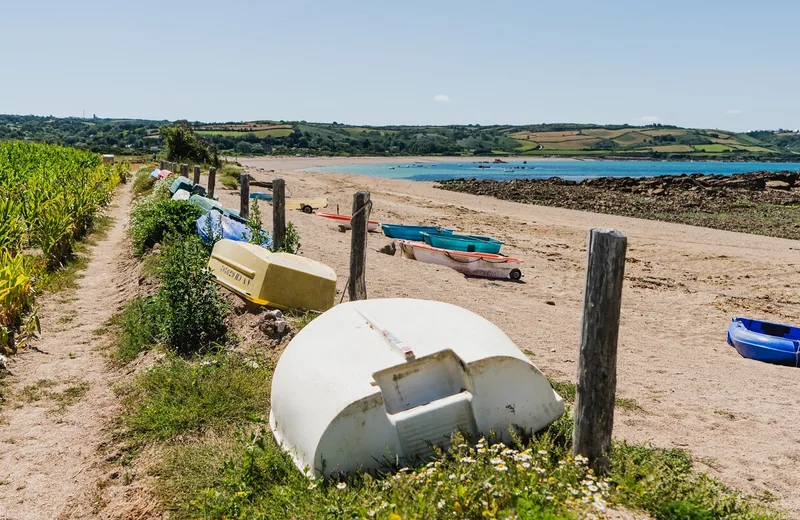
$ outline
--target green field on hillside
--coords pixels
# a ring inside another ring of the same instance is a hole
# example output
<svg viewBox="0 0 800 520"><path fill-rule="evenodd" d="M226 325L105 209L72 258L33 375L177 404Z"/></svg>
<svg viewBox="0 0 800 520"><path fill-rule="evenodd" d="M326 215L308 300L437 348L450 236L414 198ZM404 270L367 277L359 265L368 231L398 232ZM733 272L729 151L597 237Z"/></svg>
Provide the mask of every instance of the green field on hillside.
<svg viewBox="0 0 800 520"><path fill-rule="evenodd" d="M538 155L562 156L585 155L663 159L772 160L800 163L800 133L783 129L763 130L740 133L725 130L681 128L667 125L600 125L569 123L518 125L375 126L276 120L258 120L245 122L182 122L194 130L200 139L218 154L255 155L382 155L386 156L439 155L449 156ZM56 143L96 152L126 155L147 155L163 152L161 129L180 122L142 120L65 118L0 115L0 140L20 140Z"/></svg>

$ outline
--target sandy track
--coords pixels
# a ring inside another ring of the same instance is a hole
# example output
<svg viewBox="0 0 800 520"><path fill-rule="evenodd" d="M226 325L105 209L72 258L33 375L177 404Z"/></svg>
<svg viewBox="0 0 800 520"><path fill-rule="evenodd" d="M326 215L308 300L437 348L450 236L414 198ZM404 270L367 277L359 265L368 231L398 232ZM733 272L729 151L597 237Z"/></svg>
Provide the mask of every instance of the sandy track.
<svg viewBox="0 0 800 520"><path fill-rule="evenodd" d="M725 330L732 316L742 315L800 323L800 300L796 289L800 284L800 242L710 229L522 204L435 189L430 183L377 179L354 175L307 173L295 170L354 159L264 159L244 161L256 179L268 180L280 173L295 196L326 195L332 204L326 209L348 212L356 189L370 189L374 205L372 217L389 222L438 223L474 233L487 233L506 241L505 253L524 259L524 284L466 278L446 268L379 254L375 250L390 241L381 234L370 235L367 280L369 297L410 297L439 300L459 304L493 321L521 347L530 351L535 364L552 378L574 381L584 276L586 228L596 226L617 228L629 237L620 338L618 396L634 399L641 410L618 411L614 435L625 439L690 450L700 468L749 493L771 492L792 517L800 517L800 476L796 471L800 441L800 410L792 403L800 370L744 360L725 341ZM337 232L334 225L314 215L291 212L287 216L301 232L303 254L331 265L339 276L339 289L343 289L347 274L350 235ZM220 197L227 207L238 207L238 193L223 190ZM262 203L267 228L271 227L271 207Z"/></svg>
<svg viewBox="0 0 800 520"><path fill-rule="evenodd" d="M43 352L28 351L13 359L11 395L0 416L0 519L94 518L97 507L96 484L101 477L103 462L100 447L110 440L108 426L118 413L118 401L110 389L118 375L109 369L102 349L109 341L99 329L111 316L120 310L127 294L136 284L135 271L125 266L129 255L123 231L131 198L130 185L123 185L118 191L115 202L107 212L115 221L106 238L90 249L90 261L77 290L55 295L45 295L40 299L43 337L35 346ZM21 396L23 388L52 383L40 400L28 403ZM77 402L62 408L51 395L79 388Z"/></svg>

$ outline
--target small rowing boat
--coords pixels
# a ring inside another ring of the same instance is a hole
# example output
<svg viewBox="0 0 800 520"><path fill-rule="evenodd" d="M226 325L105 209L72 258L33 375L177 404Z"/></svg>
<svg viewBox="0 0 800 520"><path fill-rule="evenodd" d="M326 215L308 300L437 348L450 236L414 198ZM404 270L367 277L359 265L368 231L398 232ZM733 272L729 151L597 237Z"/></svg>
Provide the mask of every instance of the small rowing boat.
<svg viewBox="0 0 800 520"><path fill-rule="evenodd" d="M422 236L425 243L436 248L458 251L499 254L503 242L491 237L472 235L464 235L451 233L427 232L422 232Z"/></svg>
<svg viewBox="0 0 800 520"><path fill-rule="evenodd" d="M446 266L466 275L486 278L519 280L522 276L520 268L523 260L496 254L455 251L436 248L424 243L400 240L400 245L403 256L422 262Z"/></svg>
<svg viewBox="0 0 800 520"><path fill-rule="evenodd" d="M786 325L738 317L732 320L727 332L727 342L734 347L743 357L780 365L797 366L800 358L800 328Z"/></svg>
<svg viewBox="0 0 800 520"><path fill-rule="evenodd" d="M450 234L454 231L449 228L445 228L437 226L422 226L395 224L380 223L385 236L391 238L421 242L423 241L422 232L433 233L441 233Z"/></svg>
<svg viewBox="0 0 800 520"><path fill-rule="evenodd" d="M330 213L317 213L318 216L331 220L344 227L344 229L351 229L351 216L347 215L334 214ZM371 220L368 223L368 231L372 232L376 231L379 225L381 224L377 221Z"/></svg>
<svg viewBox="0 0 800 520"><path fill-rule="evenodd" d="M252 199L255 199L262 200L270 202L273 200L273 195L269 193L261 192L252 192L249 197Z"/></svg>

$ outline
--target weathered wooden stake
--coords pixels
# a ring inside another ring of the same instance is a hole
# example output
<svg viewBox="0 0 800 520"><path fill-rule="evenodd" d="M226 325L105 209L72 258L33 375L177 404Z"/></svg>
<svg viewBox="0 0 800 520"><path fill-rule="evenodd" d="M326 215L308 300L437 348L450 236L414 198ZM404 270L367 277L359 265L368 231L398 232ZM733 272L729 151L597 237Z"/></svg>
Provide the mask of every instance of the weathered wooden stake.
<svg viewBox="0 0 800 520"><path fill-rule="evenodd" d="M178 171L178 163L174 162L171 163L170 171L174 172L172 173L177 173Z"/></svg>
<svg viewBox="0 0 800 520"><path fill-rule="evenodd" d="M247 219L249 218L249 196L250 192L249 185L249 174L245 173L240 175L240 211L239 213L242 218Z"/></svg>
<svg viewBox="0 0 800 520"><path fill-rule="evenodd" d="M159 165L159 169L162 170L166 169L166 161L164 160L160 160Z"/></svg>
<svg viewBox="0 0 800 520"><path fill-rule="evenodd" d="M188 178L189 165L185 163L184 163L180 165L180 175Z"/></svg>
<svg viewBox="0 0 800 520"><path fill-rule="evenodd" d="M277 178L272 181L273 201L273 250L280 250L285 244L285 182L282 178Z"/></svg>
<svg viewBox="0 0 800 520"><path fill-rule="evenodd" d="M213 199L214 195L215 185L216 167L210 167L209 172L208 182L207 195L208 197Z"/></svg>
<svg viewBox="0 0 800 520"><path fill-rule="evenodd" d="M193 182L195 185L199 184L200 180L200 174L201 176L200 167L198 166L194 166L193 171Z"/></svg>
<svg viewBox="0 0 800 520"><path fill-rule="evenodd" d="M604 474L608 471L615 401L616 379L617 345L627 240L625 236L615 230L592 228L588 234L586 282L585 288L577 376L573 439L573 454L588 457L589 466L598 474Z"/></svg>
<svg viewBox="0 0 800 520"><path fill-rule="evenodd" d="M365 274L366 260L366 249L369 213L370 213L370 193L366 191L359 191L354 194L352 212L351 225L352 229L351 236L350 269L350 274L348 282L348 293L350 301L363 300L367 298Z"/></svg>

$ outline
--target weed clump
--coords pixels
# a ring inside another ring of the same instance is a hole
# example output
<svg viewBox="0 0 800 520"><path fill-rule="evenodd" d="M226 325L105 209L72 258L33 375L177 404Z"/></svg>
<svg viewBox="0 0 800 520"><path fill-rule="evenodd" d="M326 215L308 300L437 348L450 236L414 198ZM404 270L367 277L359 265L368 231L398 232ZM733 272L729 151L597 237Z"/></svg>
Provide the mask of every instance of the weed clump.
<svg viewBox="0 0 800 520"><path fill-rule="evenodd" d="M165 250L163 263L158 274L161 284L157 297L158 302L157 306L161 316L161 335L166 346L182 354L192 353L209 347L214 343L222 341L226 333L225 317L229 314L229 309L219 294L213 275L208 267L208 252L199 237L194 236L172 242Z"/></svg>
<svg viewBox="0 0 800 520"><path fill-rule="evenodd" d="M157 243L161 243L168 235L187 235L193 232L195 227L195 222L203 213L199 207L186 201L154 200L148 198L134 207L131 212L129 231L135 254L140 257Z"/></svg>

